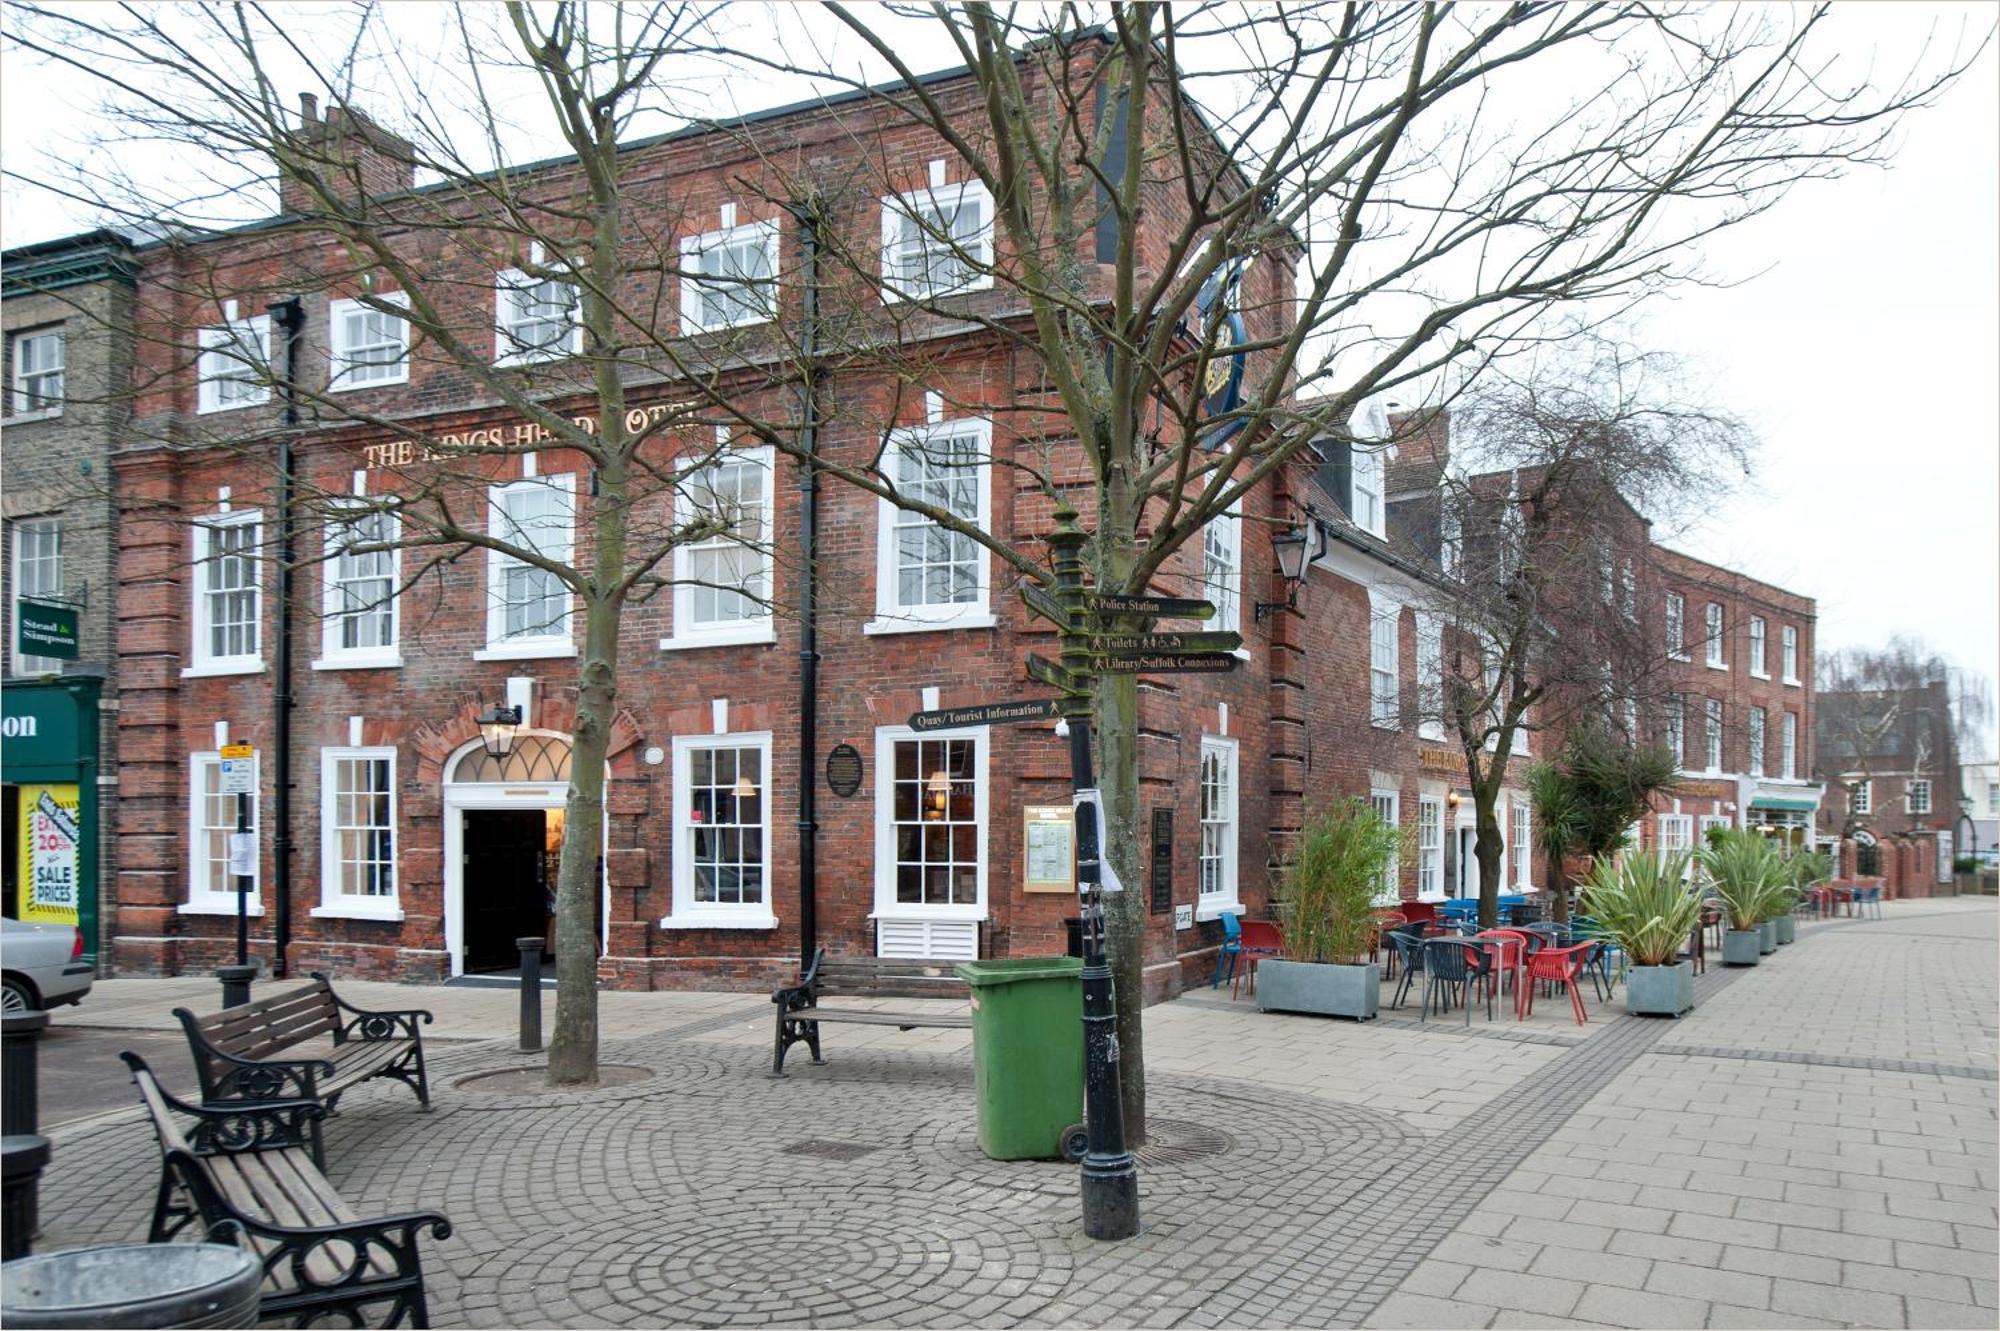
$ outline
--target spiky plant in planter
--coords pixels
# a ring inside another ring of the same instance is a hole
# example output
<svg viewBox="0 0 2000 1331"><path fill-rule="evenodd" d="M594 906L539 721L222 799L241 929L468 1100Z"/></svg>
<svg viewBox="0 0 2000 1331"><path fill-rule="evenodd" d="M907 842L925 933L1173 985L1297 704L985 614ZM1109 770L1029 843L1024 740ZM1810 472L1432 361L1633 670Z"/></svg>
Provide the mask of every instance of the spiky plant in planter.
<svg viewBox="0 0 2000 1331"><path fill-rule="evenodd" d="M1763 949L1759 935L1759 924L1769 919L1787 885L1786 871L1775 847L1762 834L1733 828L1711 837L1710 844L1700 852L1700 863L1716 897L1722 902L1730 926L1724 935L1724 965L1755 965Z"/></svg>
<svg viewBox="0 0 2000 1331"><path fill-rule="evenodd" d="M1687 885L1689 854L1684 851L1661 857L1639 854L1598 858L1582 888L1582 903L1592 919L1617 941L1633 965L1627 978L1627 1008L1633 1014L1678 1016L1693 1006L1692 962L1680 960L1680 949L1688 941L1700 916L1701 900Z"/></svg>
<svg viewBox="0 0 2000 1331"><path fill-rule="evenodd" d="M1821 852L1798 850L1785 858L1788 889L1785 911L1774 918L1777 940L1780 946L1792 943L1796 937L1796 920L1793 914L1801 897L1812 887L1828 879L1832 871L1831 857Z"/></svg>
<svg viewBox="0 0 2000 1331"><path fill-rule="evenodd" d="M1379 968L1366 960L1375 927L1371 901L1387 869L1400 855L1401 833L1382 820L1365 801L1345 798L1312 816L1301 831L1296 856L1284 875L1283 959L1263 961L1258 968L1259 1004L1267 1010L1301 1011L1366 1019L1375 1016L1379 994Z"/></svg>

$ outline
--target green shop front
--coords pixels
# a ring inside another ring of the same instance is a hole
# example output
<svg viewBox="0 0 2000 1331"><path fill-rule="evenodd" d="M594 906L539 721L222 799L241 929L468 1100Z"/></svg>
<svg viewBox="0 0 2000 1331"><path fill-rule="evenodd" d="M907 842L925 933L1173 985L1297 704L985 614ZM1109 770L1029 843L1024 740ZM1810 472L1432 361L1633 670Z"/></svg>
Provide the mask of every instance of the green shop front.
<svg viewBox="0 0 2000 1331"><path fill-rule="evenodd" d="M0 688L0 780L4 780L4 914L24 920L80 924L87 957L95 963L99 937L99 700L103 681L87 675L35 681L10 681Z"/></svg>

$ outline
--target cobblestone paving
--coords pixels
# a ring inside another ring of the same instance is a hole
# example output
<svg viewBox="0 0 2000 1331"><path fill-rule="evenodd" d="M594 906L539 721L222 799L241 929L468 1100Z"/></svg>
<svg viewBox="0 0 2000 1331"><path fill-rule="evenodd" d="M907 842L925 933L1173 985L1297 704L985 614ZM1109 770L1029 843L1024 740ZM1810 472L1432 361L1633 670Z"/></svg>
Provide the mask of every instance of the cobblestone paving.
<svg viewBox="0 0 2000 1331"><path fill-rule="evenodd" d="M440 1045L434 1060L438 1111L419 1115L406 1089L377 1083L350 1094L326 1130L330 1176L362 1213L434 1207L453 1217L457 1232L431 1250L432 1309L438 1325L1510 1326L1995 1325L1995 1084L1963 1073L1991 1065L1992 987L1977 1013L1931 1016L1890 1005L1882 1021L1927 1035L1939 1072L1847 1065L1892 1056L1869 1010L1923 970L1897 955L1996 932L1991 905L1808 928L1765 967L1703 976L1700 1009L1681 1023L1624 1018L1594 1002L1588 1028L1522 1027L1534 1042L1489 1038L1508 1027L1339 1023L1273 1016L1208 995L1154 1009L1148 1023L1153 1138L1140 1153L1145 1233L1117 1246L1082 1239L1073 1167L988 1162L973 1141L963 1032L836 1029L825 1065L767 1078L769 1003L746 996L655 1006L652 1030L605 1041L604 1059L653 1070L633 1085L555 1097L466 1093L458 1079L534 1061L498 1043ZM158 1161L148 1128L129 1118L61 1132L44 1196L46 1245L142 1238ZM1771 1049L1768 1025L1798 1029L1797 1004L1844 987L1843 1036ZM1909 1000L1970 998L1953 979Z"/></svg>

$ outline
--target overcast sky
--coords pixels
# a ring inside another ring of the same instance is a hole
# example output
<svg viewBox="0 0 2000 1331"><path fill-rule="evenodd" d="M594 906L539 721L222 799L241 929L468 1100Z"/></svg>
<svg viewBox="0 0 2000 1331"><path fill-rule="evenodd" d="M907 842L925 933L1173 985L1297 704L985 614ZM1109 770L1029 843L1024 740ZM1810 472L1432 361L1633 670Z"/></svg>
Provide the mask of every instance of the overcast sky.
<svg viewBox="0 0 2000 1331"><path fill-rule="evenodd" d="M1710 270L1751 281L1728 290L1689 289L1644 311L1636 327L1646 345L1690 358L1717 404L1749 420L1763 441L1756 476L1718 499L1706 521L1674 542L1688 551L1818 599L1821 648L1879 643L1898 633L1918 636L1961 666L2000 677L2000 53L1989 47L1969 74L1932 107L1909 117L1893 165L1802 186L1766 217L1713 239L1705 256ZM86 207L32 188L40 155L70 151L77 117L51 108L82 106L75 76L56 76L8 51L0 87L6 181L0 239L12 246L88 228L97 221ZM1842 54L1872 52L1882 70L1901 72L1929 31L1946 47L1993 24L1992 4L1873 4L1847 0L1835 11ZM716 112L747 111L803 95L772 77L712 88ZM897 46L918 69L956 64L948 48L914 49ZM144 175L149 158L127 157L126 168ZM41 125L61 126L64 139L36 135Z"/></svg>

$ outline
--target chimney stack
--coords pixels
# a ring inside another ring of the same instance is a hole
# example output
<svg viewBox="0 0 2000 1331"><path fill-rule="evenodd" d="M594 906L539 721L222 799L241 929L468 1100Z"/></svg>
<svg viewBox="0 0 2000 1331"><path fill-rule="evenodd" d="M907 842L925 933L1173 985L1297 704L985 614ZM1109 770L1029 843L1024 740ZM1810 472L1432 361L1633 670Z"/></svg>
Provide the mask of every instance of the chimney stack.
<svg viewBox="0 0 2000 1331"><path fill-rule="evenodd" d="M291 135L290 151L279 163L281 213L300 214L319 211L318 200L305 179L315 176L329 193L349 204L410 189L414 184L414 153L410 142L387 131L353 108L335 104L320 118L317 96L303 92L299 99L299 128Z"/></svg>

